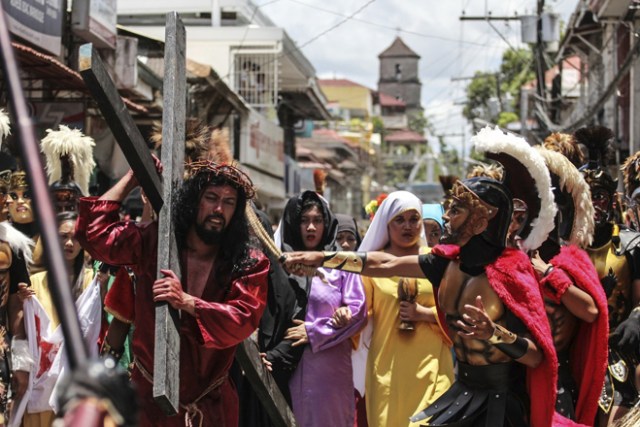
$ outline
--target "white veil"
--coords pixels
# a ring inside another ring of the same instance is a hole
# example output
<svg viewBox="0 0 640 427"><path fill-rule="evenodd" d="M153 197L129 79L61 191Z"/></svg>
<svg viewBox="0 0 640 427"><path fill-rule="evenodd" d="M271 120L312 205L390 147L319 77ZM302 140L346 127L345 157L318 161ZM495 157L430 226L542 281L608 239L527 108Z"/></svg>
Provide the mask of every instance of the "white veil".
<svg viewBox="0 0 640 427"><path fill-rule="evenodd" d="M396 191L389 194L379 207L368 229L358 250L361 251L375 251L382 250L389 243L388 225L391 220L398 215L412 209L417 211L422 219L422 202L413 194L407 191ZM426 245L426 241L424 229L421 229L420 238L421 245Z"/></svg>

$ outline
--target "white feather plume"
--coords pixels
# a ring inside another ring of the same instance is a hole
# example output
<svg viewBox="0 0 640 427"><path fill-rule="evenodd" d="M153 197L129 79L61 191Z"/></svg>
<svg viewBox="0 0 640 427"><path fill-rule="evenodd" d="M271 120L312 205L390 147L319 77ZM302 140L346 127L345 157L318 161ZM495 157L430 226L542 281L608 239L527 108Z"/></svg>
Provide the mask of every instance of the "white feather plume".
<svg viewBox="0 0 640 427"><path fill-rule="evenodd" d="M561 188L565 191L570 193L573 200L574 208L574 217L571 232L569 238L569 243L574 244L584 249L592 243L595 226L594 219L594 209L591 198L590 187L586 182L583 175L576 168L565 156L557 152L538 146L536 148L543 157L550 171L559 177L559 183Z"/></svg>
<svg viewBox="0 0 640 427"><path fill-rule="evenodd" d="M4 109L0 109L0 147L3 142L5 138L11 134L10 123L10 119L8 114Z"/></svg>
<svg viewBox="0 0 640 427"><path fill-rule="evenodd" d="M27 265L32 264L32 255L35 244L33 240L13 227L10 223L4 221L0 223L0 240L8 243L12 250L16 253L21 254Z"/></svg>
<svg viewBox="0 0 640 427"><path fill-rule="evenodd" d="M478 132L471 140L478 152L485 153L506 154L519 161L532 177L535 182L537 192L540 199L540 211L537 217L531 220L531 231L527 237L522 243L522 248L526 251L535 250L547 239L548 235L555 227L554 221L557 211L551 186L550 176L543 157L521 137L504 132L497 128L493 129L489 125ZM507 171L507 173L520 173L517 171Z"/></svg>
<svg viewBox="0 0 640 427"><path fill-rule="evenodd" d="M46 157L46 169L49 176L49 185L61 179L62 167L60 157L64 155L68 156L74 169L73 181L78 185L85 196L89 194L89 181L93 170L96 164L93 158L93 149L95 145L93 138L86 136L78 129L71 129L64 125L60 125L59 130L55 131L51 129L46 130L47 136L41 140L41 145L42 151Z"/></svg>

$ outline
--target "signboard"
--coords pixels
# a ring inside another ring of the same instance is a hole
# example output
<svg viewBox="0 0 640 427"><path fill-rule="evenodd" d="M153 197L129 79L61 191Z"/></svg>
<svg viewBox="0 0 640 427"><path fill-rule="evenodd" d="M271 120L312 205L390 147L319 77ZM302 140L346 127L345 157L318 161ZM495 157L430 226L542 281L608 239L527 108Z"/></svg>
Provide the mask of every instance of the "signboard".
<svg viewBox="0 0 640 427"><path fill-rule="evenodd" d="M115 49L117 31L116 27L117 21L117 0L87 0L83 1L74 1L72 5L72 30L86 41L91 42L97 47Z"/></svg>
<svg viewBox="0 0 640 427"><path fill-rule="evenodd" d="M57 129L60 124L66 125L72 128L84 130L86 106L81 102L72 101L68 102L46 102L34 101L29 103L30 111L34 122L37 128L37 135L43 138L46 134L46 129Z"/></svg>
<svg viewBox="0 0 640 427"><path fill-rule="evenodd" d="M5 5L5 10L7 17L9 30L14 34L24 39L40 48L57 56L60 56L62 51L62 36L64 15L63 4L63 0L2 0Z"/></svg>
<svg viewBox="0 0 640 427"><path fill-rule="evenodd" d="M284 133L282 128L267 119L253 110L251 110L245 123L241 137L240 162L276 177L282 178L284 175Z"/></svg>

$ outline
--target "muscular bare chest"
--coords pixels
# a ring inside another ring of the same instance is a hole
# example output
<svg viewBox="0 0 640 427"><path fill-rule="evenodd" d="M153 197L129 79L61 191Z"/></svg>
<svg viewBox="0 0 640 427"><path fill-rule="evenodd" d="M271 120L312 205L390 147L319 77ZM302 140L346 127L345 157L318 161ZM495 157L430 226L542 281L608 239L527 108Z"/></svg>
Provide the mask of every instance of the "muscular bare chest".
<svg viewBox="0 0 640 427"><path fill-rule="evenodd" d="M577 329L578 324L577 319L564 305L555 303L545 298L545 308L551 329L555 347L558 352L568 348Z"/></svg>
<svg viewBox="0 0 640 427"><path fill-rule="evenodd" d="M438 293L439 304L445 315L458 360L474 365L483 365L504 362L512 360L486 341L466 338L457 334L456 322L461 319L465 304L475 305L476 297L481 295L484 307L492 321L505 326L505 321L504 317L505 311L504 305L489 283L485 273L476 276L472 276L462 271L458 262L451 262L446 271Z"/></svg>

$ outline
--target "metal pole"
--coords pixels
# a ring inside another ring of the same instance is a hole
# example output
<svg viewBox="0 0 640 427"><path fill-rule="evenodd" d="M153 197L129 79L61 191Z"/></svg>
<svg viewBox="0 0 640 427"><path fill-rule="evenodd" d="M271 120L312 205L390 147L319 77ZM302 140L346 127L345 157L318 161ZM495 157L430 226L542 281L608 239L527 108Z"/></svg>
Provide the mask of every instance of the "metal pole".
<svg viewBox="0 0 640 427"><path fill-rule="evenodd" d="M65 261L59 239L56 217L40 154L39 146L35 134L22 88L16 59L11 44L3 3L0 1L0 43L1 63L10 98L9 108L16 124L14 130L17 138L28 181L34 196L35 219L39 225L40 233L43 244L45 263L47 267L49 287L54 305L59 317L63 332L68 360L72 370L87 360L88 354L82 336L69 281Z"/></svg>

